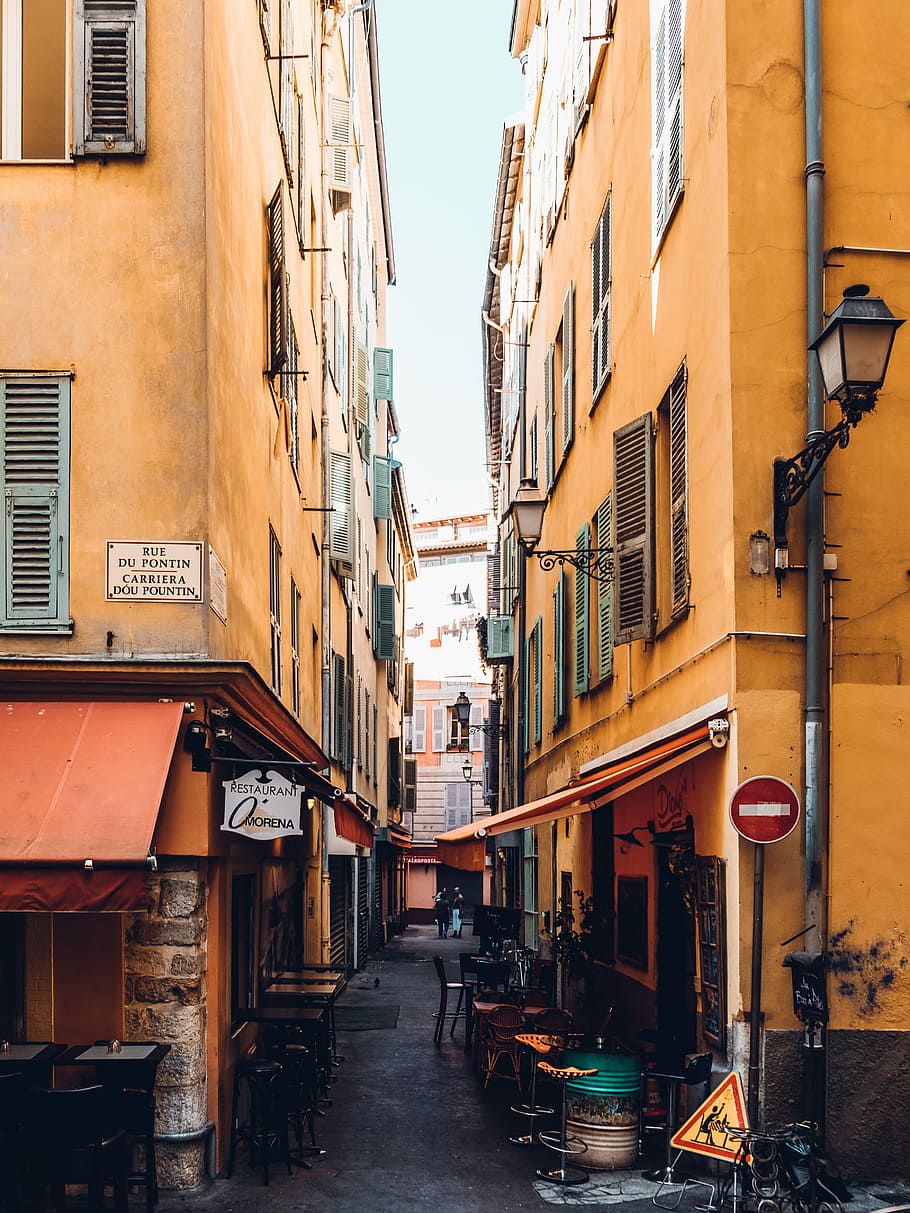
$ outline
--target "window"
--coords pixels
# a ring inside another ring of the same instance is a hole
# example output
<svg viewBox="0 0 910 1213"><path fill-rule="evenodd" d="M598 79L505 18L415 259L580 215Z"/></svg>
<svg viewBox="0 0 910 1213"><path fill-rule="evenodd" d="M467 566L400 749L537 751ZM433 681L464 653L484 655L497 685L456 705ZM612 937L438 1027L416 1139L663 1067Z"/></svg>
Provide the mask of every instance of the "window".
<svg viewBox="0 0 910 1213"><path fill-rule="evenodd" d="M601 682L612 678L613 670L613 585L611 580L599 579L595 582L597 599L597 677ZM595 544L599 550L614 548L613 529L613 496L611 492L604 500L595 512L594 525Z"/></svg>
<svg viewBox="0 0 910 1213"><path fill-rule="evenodd" d="M611 195L608 195L591 244L592 272L592 399L594 401L610 375L611 361L610 327L611 321Z"/></svg>
<svg viewBox="0 0 910 1213"><path fill-rule="evenodd" d="M574 437L575 382L574 373L575 352L574 329L574 284L570 282L563 304L562 319L558 340L561 376L561 410L562 454L566 453Z"/></svg>
<svg viewBox="0 0 910 1213"><path fill-rule="evenodd" d="M449 830L470 823L472 819L472 785L464 781L445 784L445 829Z"/></svg>
<svg viewBox="0 0 910 1213"><path fill-rule="evenodd" d="M544 365L544 444L545 478L547 490L551 487L555 478L555 452L557 440L555 431L557 422L555 411L554 373L555 347L552 343L547 350Z"/></svg>
<svg viewBox="0 0 910 1213"><path fill-rule="evenodd" d="M540 745L542 737L542 618L538 616L531 635L533 667L533 701L532 706L533 718L533 742Z"/></svg>
<svg viewBox="0 0 910 1213"><path fill-rule="evenodd" d="M565 591L566 577L564 572L560 570L553 594L553 620L554 638L553 661L553 713L554 727L562 723L566 716L565 669Z"/></svg>
<svg viewBox="0 0 910 1213"><path fill-rule="evenodd" d="M614 433L614 505L615 527L614 586L616 603L615 644L623 644L639 638L649 639L653 636L654 618L653 431L651 415L645 414Z"/></svg>
<svg viewBox="0 0 910 1213"><path fill-rule="evenodd" d="M3 592L2 627L8 630L68 632L73 628L69 616L69 461L71 384L69 376L45 375L0 376L0 471L6 504L2 514L3 543L0 547Z"/></svg>
<svg viewBox="0 0 910 1213"><path fill-rule="evenodd" d="M375 607L375 619L376 623L373 634L375 655L378 660L392 661L395 656L397 639L395 625L396 593L393 585L374 582Z"/></svg>
<svg viewBox="0 0 910 1213"><path fill-rule="evenodd" d="M523 905L524 930L523 937L526 946L535 947L538 937L538 858L536 830L532 827L523 829L522 862Z"/></svg>
<svg viewBox="0 0 910 1213"><path fill-rule="evenodd" d="M683 66L683 33L682 0L651 0L651 27L653 32L652 61L653 109L652 181L654 236L655 244L659 242L683 188L682 70Z"/></svg>
<svg viewBox="0 0 910 1213"><path fill-rule="evenodd" d="M372 710L370 693L365 688L364 695L364 761L365 775L368 780L371 776L371 761L372 751L371 728L371 716Z"/></svg>
<svg viewBox="0 0 910 1213"><path fill-rule="evenodd" d="M574 638L574 692L577 697L589 690L590 676L589 647L590 643L589 620L589 611L592 580L582 568L575 572L575 615ZM591 527L586 522L576 537L576 551L579 556L586 554L591 546Z"/></svg>
<svg viewBox="0 0 910 1213"><path fill-rule="evenodd" d="M299 469L299 418L298 395L298 358L299 350L292 318L288 316L289 333L286 365L281 374L281 395L288 409L287 425L288 423L289 452L292 466L296 474Z"/></svg>
<svg viewBox="0 0 910 1213"><path fill-rule="evenodd" d="M291 612L290 623L291 633L290 637L291 655L292 690L292 709L295 715L299 716L301 703L300 696L300 615L301 595L294 579L292 577L290 590Z"/></svg>
<svg viewBox="0 0 910 1213"><path fill-rule="evenodd" d="M294 95L294 38L292 20L292 0L281 0L280 55L279 130L287 173L291 174L293 139Z"/></svg>
<svg viewBox="0 0 910 1213"><path fill-rule="evenodd" d="M255 982L255 904L256 882L253 875L233 876L232 883L231 916L231 1008L239 1010L253 1006Z"/></svg>
<svg viewBox="0 0 910 1213"><path fill-rule="evenodd" d="M413 730L412 737L411 749L413 753L422 753L426 751L426 706L415 706L412 718L412 726Z"/></svg>
<svg viewBox="0 0 910 1213"><path fill-rule="evenodd" d="M352 515L352 476L350 455L345 452L332 451L330 462L330 486L332 511L330 515L330 556L339 575L354 580L354 531Z"/></svg>
<svg viewBox="0 0 910 1213"><path fill-rule="evenodd" d="M362 679L359 673L356 679L356 726L355 730L356 738L356 762L358 770L363 768L363 694Z"/></svg>
<svg viewBox="0 0 910 1213"><path fill-rule="evenodd" d="M288 331L289 323L287 281L285 261L283 192L280 183L267 207L268 260L269 264L269 344L268 365L270 374L275 375L284 367L288 354Z"/></svg>
<svg viewBox="0 0 910 1213"><path fill-rule="evenodd" d="M687 464L687 370L684 362L679 369L667 394L666 411L668 419L669 446L670 556L671 614L674 619L688 610L690 580L688 538Z"/></svg>
<svg viewBox="0 0 910 1213"><path fill-rule="evenodd" d="M282 688L281 669L281 588L280 573L281 551L276 535L270 526L269 534L270 544L270 621L271 643L271 685L274 692L280 696Z"/></svg>

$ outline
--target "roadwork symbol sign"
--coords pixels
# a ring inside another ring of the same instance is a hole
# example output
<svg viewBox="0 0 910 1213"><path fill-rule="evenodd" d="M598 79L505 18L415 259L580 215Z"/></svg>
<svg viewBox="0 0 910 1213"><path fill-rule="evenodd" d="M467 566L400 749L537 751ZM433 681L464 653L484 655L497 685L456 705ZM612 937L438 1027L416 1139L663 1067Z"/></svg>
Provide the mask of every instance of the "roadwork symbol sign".
<svg viewBox="0 0 910 1213"><path fill-rule="evenodd" d="M729 1135L728 1129L744 1130L749 1127L743 1088L738 1074L734 1071L720 1085L696 1110L671 1139L671 1147L734 1163L743 1144L741 1139Z"/></svg>

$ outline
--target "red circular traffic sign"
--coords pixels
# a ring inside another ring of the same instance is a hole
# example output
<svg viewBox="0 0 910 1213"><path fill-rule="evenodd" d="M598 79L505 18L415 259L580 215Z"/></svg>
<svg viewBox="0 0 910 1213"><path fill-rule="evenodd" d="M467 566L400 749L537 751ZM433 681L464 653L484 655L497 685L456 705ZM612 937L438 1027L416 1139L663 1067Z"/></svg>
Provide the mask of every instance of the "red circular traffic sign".
<svg viewBox="0 0 910 1213"><path fill-rule="evenodd" d="M740 835L750 841L763 844L779 841L788 836L795 828L800 816L799 798L791 785L785 781L771 776L757 776L749 779L740 784L731 797L729 811L732 824Z"/></svg>

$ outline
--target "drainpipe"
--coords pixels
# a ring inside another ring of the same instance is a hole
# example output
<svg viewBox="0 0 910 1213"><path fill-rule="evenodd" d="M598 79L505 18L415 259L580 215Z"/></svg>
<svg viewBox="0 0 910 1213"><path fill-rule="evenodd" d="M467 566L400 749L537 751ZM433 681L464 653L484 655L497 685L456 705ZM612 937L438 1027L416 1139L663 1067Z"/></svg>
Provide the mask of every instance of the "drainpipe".
<svg viewBox="0 0 910 1213"><path fill-rule="evenodd" d="M805 926L817 926L816 936L820 950L826 945L822 883L823 840L825 824L824 777L824 467L807 490L806 657L805 718ZM807 344L815 340L824 324L823 176L822 144L820 0L804 0L805 26L806 155L807 247ZM808 351L808 439L809 443L824 431L824 398L818 358Z"/></svg>
<svg viewBox="0 0 910 1213"><path fill-rule="evenodd" d="M322 747L325 754L331 755L332 700L331 617L331 514L325 504L331 505L330 385L325 344L328 334L333 331L329 311L329 297L327 256L323 254L320 258L320 305L322 318L321 363L321 401L320 440L321 444L323 513L321 566L322 686ZM331 807L322 804L322 840L320 894L320 963L328 963L330 952L330 906L328 840ZM320 234L319 247L327 247L326 201L328 184L325 147L320 156ZM320 48L319 80L323 80L322 68L333 29L327 15L331 10L323 12L323 31ZM324 82L319 87L319 143L324 145L327 126Z"/></svg>
<svg viewBox="0 0 910 1213"><path fill-rule="evenodd" d="M827 828L827 782L825 776L825 683L824 606L824 467L810 484L807 495L805 736L805 926L817 928L809 938L817 942L818 952L825 953L827 937L826 909L823 893L823 849ZM803 0L804 5L807 267L807 343L814 341L824 326L824 294L823 191L820 0ZM826 1097L825 1048L813 1048L814 1039L811 1031L803 1049L802 1096L804 1115L824 1128ZM808 442L824 432L824 396L819 363L812 350L808 352Z"/></svg>

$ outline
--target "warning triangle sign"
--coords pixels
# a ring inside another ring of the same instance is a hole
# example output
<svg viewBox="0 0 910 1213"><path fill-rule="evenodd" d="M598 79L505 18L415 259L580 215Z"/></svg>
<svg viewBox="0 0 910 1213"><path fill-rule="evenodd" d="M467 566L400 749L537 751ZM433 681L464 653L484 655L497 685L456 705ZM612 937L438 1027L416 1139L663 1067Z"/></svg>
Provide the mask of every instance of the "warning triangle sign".
<svg viewBox="0 0 910 1213"><path fill-rule="evenodd" d="M671 1139L671 1147L734 1163L743 1145L741 1138L729 1136L729 1129L748 1129L748 1120L742 1084L738 1074L733 1071L695 1111Z"/></svg>

